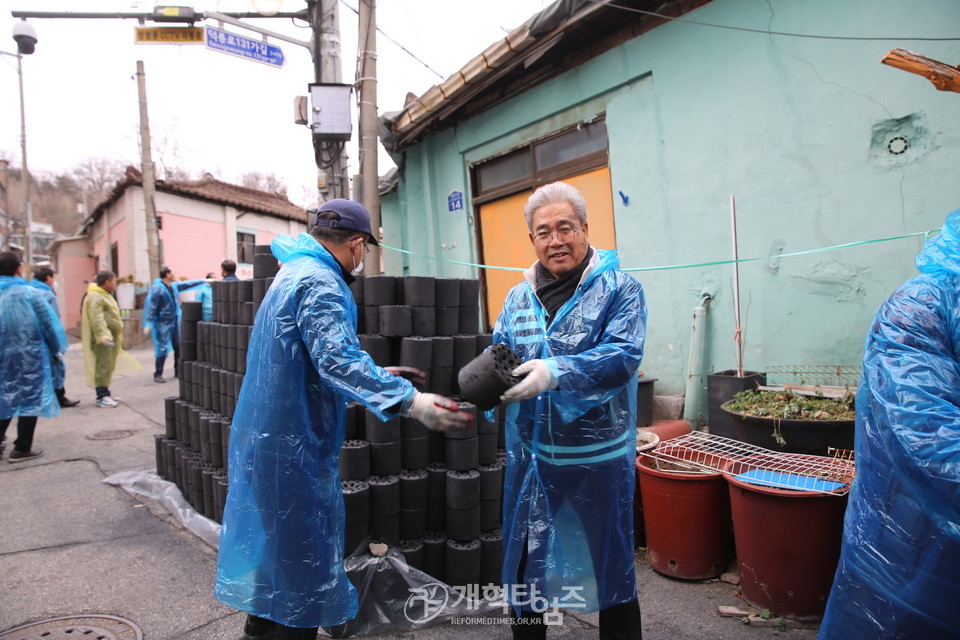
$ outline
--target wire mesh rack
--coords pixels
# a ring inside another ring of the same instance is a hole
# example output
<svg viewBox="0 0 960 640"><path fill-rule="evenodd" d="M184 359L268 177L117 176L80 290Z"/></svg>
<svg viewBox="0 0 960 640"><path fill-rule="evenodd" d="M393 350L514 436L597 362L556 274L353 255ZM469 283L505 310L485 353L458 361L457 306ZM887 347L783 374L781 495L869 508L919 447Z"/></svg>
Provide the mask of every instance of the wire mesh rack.
<svg viewBox="0 0 960 640"><path fill-rule="evenodd" d="M855 474L855 466L851 451L837 449L833 457L777 452L754 445L702 432L692 432L685 435L663 441L657 447L639 453L654 460L657 469L669 472L703 474L722 472L740 481L756 485L792 490L834 495L846 495Z"/></svg>
<svg viewBox="0 0 960 640"><path fill-rule="evenodd" d="M768 384L783 384L818 385L844 387L857 387L862 369L861 365L773 365L765 368Z"/></svg>

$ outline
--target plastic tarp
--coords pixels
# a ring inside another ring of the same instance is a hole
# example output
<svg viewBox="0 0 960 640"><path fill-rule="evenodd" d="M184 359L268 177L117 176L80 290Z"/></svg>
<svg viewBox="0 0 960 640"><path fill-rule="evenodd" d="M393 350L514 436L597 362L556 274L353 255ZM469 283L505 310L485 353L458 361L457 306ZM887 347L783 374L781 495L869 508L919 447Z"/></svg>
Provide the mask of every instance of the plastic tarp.
<svg viewBox="0 0 960 640"><path fill-rule="evenodd" d="M13 276L0 276L0 418L19 416L53 417L60 414L60 406L54 390L52 366L56 355L66 353L68 349L67 337L60 321L40 291L30 286L24 279Z"/></svg>
<svg viewBox="0 0 960 640"><path fill-rule="evenodd" d="M38 280L32 280L29 284L40 292L44 298L52 308L58 319L60 318L59 306L55 292L52 287ZM53 383L55 389L61 389L64 387L65 375L65 364L62 358L55 358L51 365L51 372Z"/></svg>
<svg viewBox="0 0 960 640"><path fill-rule="evenodd" d="M356 333L356 305L339 263L316 239L304 233L296 237L280 236L272 242L273 253L283 264L260 306L248 348L251 355L232 424L229 457L230 480L218 566L216 596L234 608L292 626L305 627L338 625L354 617L357 610L356 592L343 571L345 516L337 461L344 434L345 407L349 401L360 403L383 421L397 416L401 403L415 392L411 383L382 369L361 348Z"/></svg>
<svg viewBox="0 0 960 640"><path fill-rule="evenodd" d="M494 330L493 343L505 343L523 360L544 359L560 384L558 389L507 407L505 429L507 456L504 495L504 584L516 584L523 551L527 549L523 582L512 587L507 599L525 610L541 610L546 605L594 611L636 599L633 532L633 503L635 482L637 373L642 358L647 310L642 286L620 269L615 251L596 251L574 296L559 309L548 328L545 310L534 293L534 268L525 272L526 281L511 289Z"/></svg>
<svg viewBox="0 0 960 640"><path fill-rule="evenodd" d="M82 305L81 322L81 335L87 384L96 387L109 387L115 374L139 370L141 365L123 350L123 325L118 304L110 293L94 283L89 283Z"/></svg>
<svg viewBox="0 0 960 640"><path fill-rule="evenodd" d="M220 535L221 525L196 512L183 496L175 484L160 478L154 470L128 471L116 473L104 479L104 483L119 487L147 504L159 505L169 512L174 519L214 549L218 548Z"/></svg>
<svg viewBox="0 0 960 640"><path fill-rule="evenodd" d="M839 565L820 632L819 638L960 638L960 429L960 209L949 215L941 233L927 242L916 263L922 275L905 282L879 309L867 337L857 404L855 453L858 471L849 496Z"/></svg>

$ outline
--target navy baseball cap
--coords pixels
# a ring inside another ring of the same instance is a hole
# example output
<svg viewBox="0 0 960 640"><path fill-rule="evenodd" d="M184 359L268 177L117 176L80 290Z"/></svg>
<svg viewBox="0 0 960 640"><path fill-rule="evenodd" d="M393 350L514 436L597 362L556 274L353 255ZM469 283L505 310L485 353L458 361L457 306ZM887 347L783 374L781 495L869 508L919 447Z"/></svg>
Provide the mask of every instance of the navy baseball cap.
<svg viewBox="0 0 960 640"><path fill-rule="evenodd" d="M348 199L338 198L323 203L314 213L329 211L339 214L341 220L329 220L315 218L314 222L316 225L350 230L369 234L369 242L376 246L380 245L371 229L371 216L362 204Z"/></svg>

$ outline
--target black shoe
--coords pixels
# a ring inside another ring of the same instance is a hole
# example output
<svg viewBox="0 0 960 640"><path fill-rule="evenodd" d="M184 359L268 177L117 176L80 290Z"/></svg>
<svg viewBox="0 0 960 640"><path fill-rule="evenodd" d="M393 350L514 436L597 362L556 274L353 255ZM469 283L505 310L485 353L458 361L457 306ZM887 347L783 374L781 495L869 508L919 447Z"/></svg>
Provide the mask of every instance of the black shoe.
<svg viewBox="0 0 960 640"><path fill-rule="evenodd" d="M74 407L80 404L80 400L71 400L65 397L59 398L59 403L61 408L67 408Z"/></svg>
<svg viewBox="0 0 960 640"><path fill-rule="evenodd" d="M154 382L157 383L165 383L166 381L163 377L163 376L159 374L155 374L154 377Z"/></svg>
<svg viewBox="0 0 960 640"><path fill-rule="evenodd" d="M28 451L19 451L15 450L10 453L9 458L9 462L12 463L21 462L39 457L43 455L43 449L32 449Z"/></svg>
<svg viewBox="0 0 960 640"><path fill-rule="evenodd" d="M251 615L248 614L244 627L242 640L272 640L277 637L278 626L276 622L271 620Z"/></svg>

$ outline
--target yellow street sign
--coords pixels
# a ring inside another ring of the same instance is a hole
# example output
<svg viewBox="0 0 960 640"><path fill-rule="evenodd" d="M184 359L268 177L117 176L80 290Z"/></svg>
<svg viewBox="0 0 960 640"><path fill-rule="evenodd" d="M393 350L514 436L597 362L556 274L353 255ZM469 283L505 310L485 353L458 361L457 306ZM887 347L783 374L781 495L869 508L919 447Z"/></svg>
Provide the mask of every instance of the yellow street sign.
<svg viewBox="0 0 960 640"><path fill-rule="evenodd" d="M135 38L135 44L204 44L204 32L202 28L196 27L138 27L134 29L136 33Z"/></svg>

